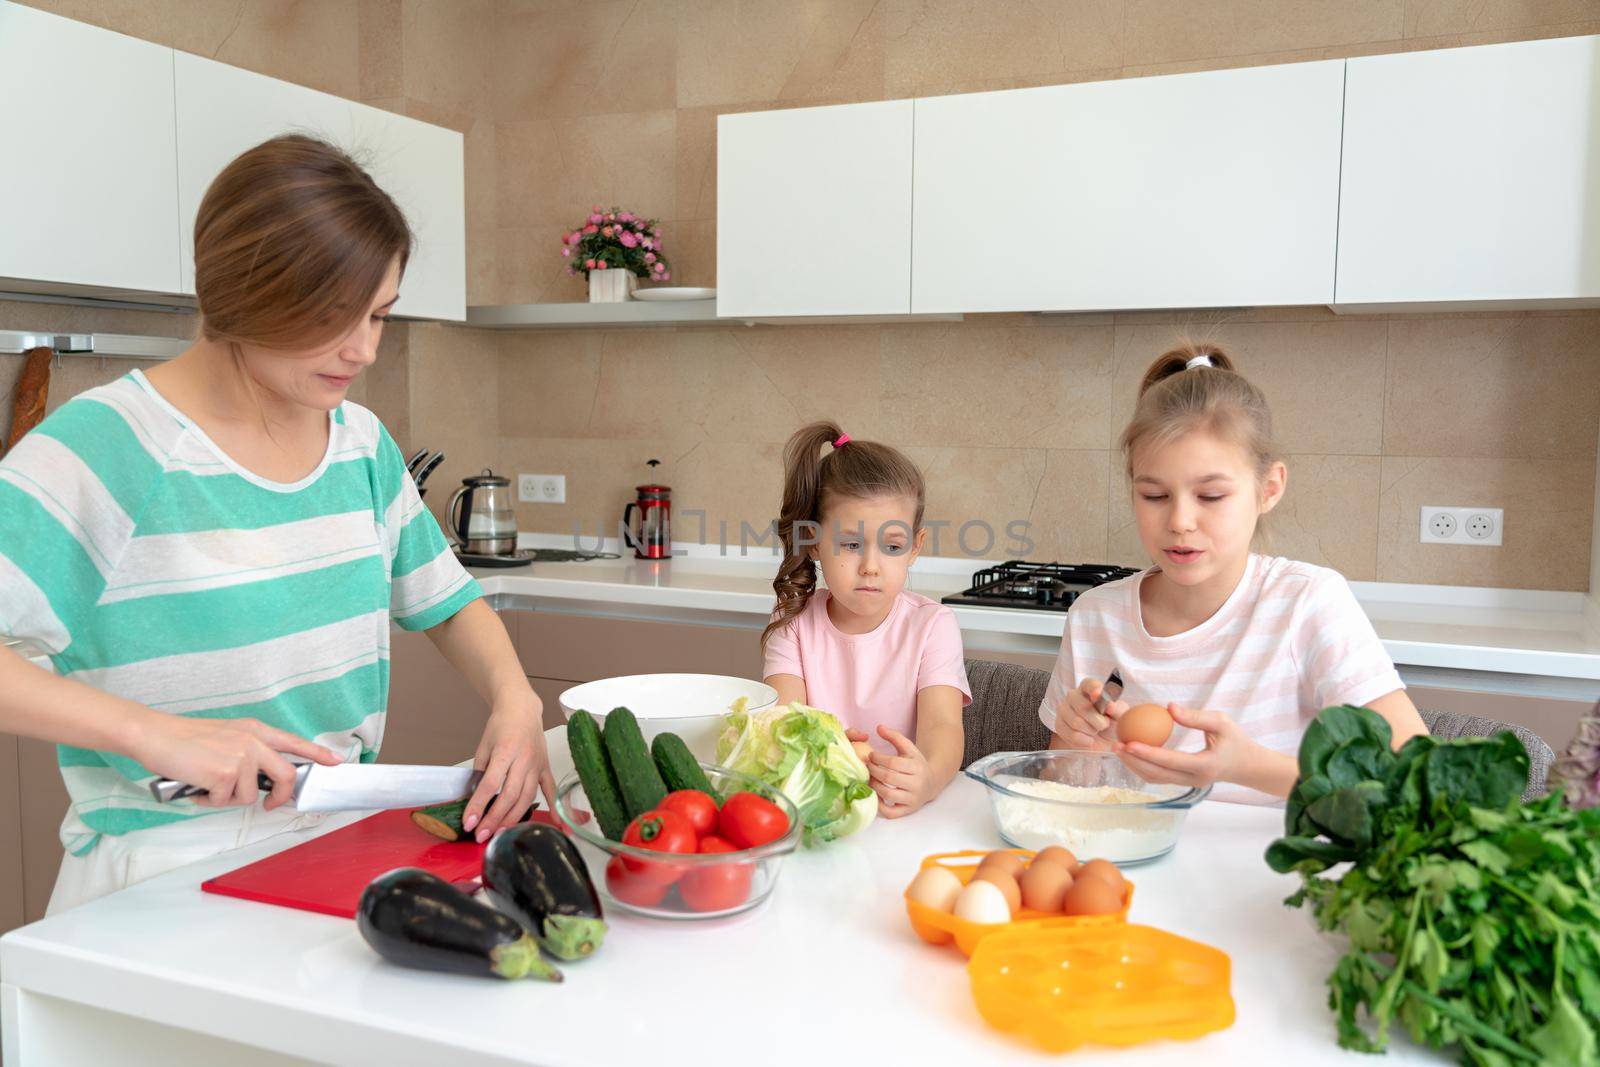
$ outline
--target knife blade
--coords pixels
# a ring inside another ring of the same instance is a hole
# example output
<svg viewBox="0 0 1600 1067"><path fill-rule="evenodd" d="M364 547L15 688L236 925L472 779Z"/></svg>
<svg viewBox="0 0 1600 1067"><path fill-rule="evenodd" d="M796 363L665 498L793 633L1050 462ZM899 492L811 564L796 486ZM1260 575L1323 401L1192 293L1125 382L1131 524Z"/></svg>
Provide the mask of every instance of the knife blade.
<svg viewBox="0 0 1600 1067"><path fill-rule="evenodd" d="M467 768L421 765L346 764L334 765L298 764L291 805L302 812L403 808L458 800L472 794L481 780L483 771ZM169 779L152 781L150 788L157 801L166 802L205 794L206 790ZM271 790L273 782L263 773L257 779L262 791Z"/></svg>
<svg viewBox="0 0 1600 1067"><path fill-rule="evenodd" d="M1103 715L1107 706L1120 698L1123 691L1123 682L1117 669L1113 668L1103 685L1101 694L1095 703L1096 709Z"/></svg>

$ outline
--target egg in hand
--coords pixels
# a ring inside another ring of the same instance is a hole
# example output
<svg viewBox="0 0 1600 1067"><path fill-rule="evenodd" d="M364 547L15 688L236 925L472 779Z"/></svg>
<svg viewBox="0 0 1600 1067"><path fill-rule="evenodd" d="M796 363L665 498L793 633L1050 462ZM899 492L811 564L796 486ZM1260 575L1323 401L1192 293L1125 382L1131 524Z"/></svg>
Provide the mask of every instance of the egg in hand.
<svg viewBox="0 0 1600 1067"><path fill-rule="evenodd" d="M1138 742L1155 747L1162 747L1170 737L1174 728L1174 722L1168 710L1160 705L1146 703L1129 708L1118 720L1116 730L1118 740L1125 743Z"/></svg>

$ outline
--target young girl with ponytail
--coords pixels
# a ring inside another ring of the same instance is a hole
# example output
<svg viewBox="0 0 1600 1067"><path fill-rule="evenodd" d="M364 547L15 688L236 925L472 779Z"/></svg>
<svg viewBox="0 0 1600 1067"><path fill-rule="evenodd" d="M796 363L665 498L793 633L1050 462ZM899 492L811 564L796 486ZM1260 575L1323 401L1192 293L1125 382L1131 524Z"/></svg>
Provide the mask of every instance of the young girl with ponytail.
<svg viewBox="0 0 1600 1067"><path fill-rule="evenodd" d="M1287 796L1297 777L1296 753L1307 724L1326 705L1368 706L1390 722L1395 746L1427 730L1347 581L1330 568L1250 552L1260 519L1281 501L1288 473L1272 443L1270 415L1261 391L1234 370L1233 361L1214 345L1186 344L1160 356L1145 375L1135 414L1121 437L1141 542L1155 566L1082 595L1069 611L1058 661L1039 713L1060 747L1111 749L1147 781L1203 786L1223 782L1214 798L1267 804ZM1116 741L1113 723L1130 707L1147 702L1166 706L1177 728L1165 747ZM1103 680L1116 670L1124 686L1121 698L1099 708Z"/></svg>
<svg viewBox="0 0 1600 1067"><path fill-rule="evenodd" d="M925 490L921 472L904 454L886 444L853 440L832 422L816 422L797 431L786 445L784 495L777 533L786 552L774 585L778 600L773 619L762 635L766 682L777 690L779 702L801 701L837 715L866 761L884 817L908 815L936 797L958 771L963 751L962 709L971 702L958 625L950 608L905 589L906 574L923 547ZM869 751L869 731L874 731L894 752ZM827 588L818 589L818 568Z"/></svg>

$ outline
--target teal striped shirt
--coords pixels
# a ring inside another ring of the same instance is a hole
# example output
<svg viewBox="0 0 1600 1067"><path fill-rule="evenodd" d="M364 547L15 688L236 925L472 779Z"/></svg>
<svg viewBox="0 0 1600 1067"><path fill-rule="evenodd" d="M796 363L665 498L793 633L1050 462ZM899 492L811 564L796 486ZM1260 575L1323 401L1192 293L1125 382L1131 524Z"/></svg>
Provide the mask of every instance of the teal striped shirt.
<svg viewBox="0 0 1600 1067"><path fill-rule="evenodd" d="M55 672L167 713L218 718L251 717L318 742L353 760L376 760L386 720L390 620L410 631L435 627L482 593L455 558L405 470L400 450L371 411L348 401L331 413L328 450L316 470L295 484L272 483L239 466L136 372L64 403L0 461L0 632L32 656L47 656ZM157 804L147 790L152 773L125 755L58 745L59 764L73 803L61 830L64 847L82 856L105 834L121 834L211 813L191 803Z"/></svg>

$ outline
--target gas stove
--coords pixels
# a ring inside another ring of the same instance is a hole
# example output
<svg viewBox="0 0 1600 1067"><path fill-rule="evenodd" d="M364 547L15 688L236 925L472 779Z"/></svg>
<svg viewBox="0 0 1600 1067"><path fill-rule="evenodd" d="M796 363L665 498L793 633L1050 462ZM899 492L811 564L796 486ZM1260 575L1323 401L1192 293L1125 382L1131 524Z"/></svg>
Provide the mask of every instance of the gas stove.
<svg viewBox="0 0 1600 1067"><path fill-rule="evenodd" d="M1014 560L978 571L973 576L973 585L964 591L942 597L944 604L978 607L1008 608L1065 612L1080 594L1093 587L1137 573L1136 569L1114 565L1041 563Z"/></svg>

